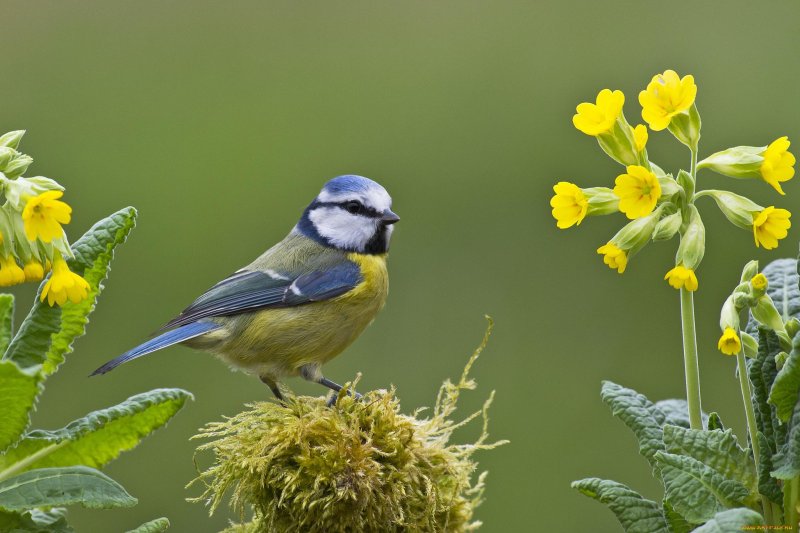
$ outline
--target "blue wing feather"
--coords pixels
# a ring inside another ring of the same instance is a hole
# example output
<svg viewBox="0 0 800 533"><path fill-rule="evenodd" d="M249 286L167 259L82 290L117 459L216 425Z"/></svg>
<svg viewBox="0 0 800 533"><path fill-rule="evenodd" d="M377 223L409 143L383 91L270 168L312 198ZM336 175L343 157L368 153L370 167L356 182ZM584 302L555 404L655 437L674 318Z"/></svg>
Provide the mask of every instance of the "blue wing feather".
<svg viewBox="0 0 800 533"><path fill-rule="evenodd" d="M190 339L220 328L221 326L212 322L198 322L186 325L162 334L128 351L114 359L106 363L91 374L92 376L105 373L124 363L161 349Z"/></svg>

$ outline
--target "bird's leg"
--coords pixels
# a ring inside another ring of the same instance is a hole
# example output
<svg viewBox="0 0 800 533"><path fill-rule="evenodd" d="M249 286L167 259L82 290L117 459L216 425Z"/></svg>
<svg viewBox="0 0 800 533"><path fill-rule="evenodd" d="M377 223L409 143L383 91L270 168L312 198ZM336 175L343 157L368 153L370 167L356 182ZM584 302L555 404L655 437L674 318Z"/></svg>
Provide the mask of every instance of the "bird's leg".
<svg viewBox="0 0 800 533"><path fill-rule="evenodd" d="M260 380L270 388L274 395L280 402L284 402L284 397L278 386L276 381L271 378L267 376L259 376Z"/></svg>
<svg viewBox="0 0 800 533"><path fill-rule="evenodd" d="M343 387L337 383L323 376L318 365L307 365L301 368L301 374L304 379L324 386L335 392L328 400L328 406L334 405L339 393ZM348 394L354 395L357 400L361 399L362 395L356 392L348 391Z"/></svg>

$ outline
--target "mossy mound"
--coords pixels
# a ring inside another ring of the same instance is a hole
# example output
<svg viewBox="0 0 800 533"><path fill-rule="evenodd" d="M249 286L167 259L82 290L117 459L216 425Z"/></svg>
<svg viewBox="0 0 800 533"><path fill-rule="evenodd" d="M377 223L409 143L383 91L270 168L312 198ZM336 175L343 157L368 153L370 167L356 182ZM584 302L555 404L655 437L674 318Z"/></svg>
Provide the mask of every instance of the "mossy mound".
<svg viewBox="0 0 800 533"><path fill-rule="evenodd" d="M473 479L478 464L471 458L476 450L491 448L502 443L486 444L487 411L493 395L486 401L482 410L457 423L451 420L461 390L474 388L474 382L468 378L469 369L488 340L488 334L471 358L458 384L446 381L441 388L431 417L420 418L421 410L409 416L400 413L399 401L393 391L370 392L360 401L341 393L334 408L328 408L323 399L300 396L289 399L285 404L262 402L249 405L250 409L222 422L207 424L196 438L214 439L197 449L214 451L215 463L197 478L206 485L206 492L194 501L206 501L213 513L227 492L231 491L231 507L243 518L248 511L252 512L253 522L233 526L228 531L344 532L367 531L465 531L477 528L481 524L473 520L474 509L481 503L485 472ZM482 414L484 422L482 434L474 444L460 445L450 443L452 432Z"/></svg>

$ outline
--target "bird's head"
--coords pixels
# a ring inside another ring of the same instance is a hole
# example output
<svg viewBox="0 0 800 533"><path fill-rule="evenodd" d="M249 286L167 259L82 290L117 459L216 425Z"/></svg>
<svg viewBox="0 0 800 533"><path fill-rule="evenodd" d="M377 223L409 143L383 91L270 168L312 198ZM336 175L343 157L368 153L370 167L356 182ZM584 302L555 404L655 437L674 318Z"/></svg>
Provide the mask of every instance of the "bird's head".
<svg viewBox="0 0 800 533"><path fill-rule="evenodd" d="M367 178L355 175L344 175L329 180L318 195L305 210L296 228L302 234L323 244L337 249L368 254L382 254L388 251L389 243L394 224L400 219L391 209L392 200L388 193L380 184Z"/></svg>

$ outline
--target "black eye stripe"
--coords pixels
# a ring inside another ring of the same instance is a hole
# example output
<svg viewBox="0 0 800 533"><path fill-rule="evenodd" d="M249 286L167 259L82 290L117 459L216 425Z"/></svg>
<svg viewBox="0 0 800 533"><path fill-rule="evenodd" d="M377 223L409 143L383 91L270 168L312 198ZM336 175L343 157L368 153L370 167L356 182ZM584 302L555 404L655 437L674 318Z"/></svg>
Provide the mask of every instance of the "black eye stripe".
<svg viewBox="0 0 800 533"><path fill-rule="evenodd" d="M358 212L352 214L357 214L372 218L379 218L383 215L373 208L366 206L359 202L360 208ZM315 202L314 207L338 207L348 212L350 212L346 207L353 202L358 202L356 201L346 201L342 202Z"/></svg>

